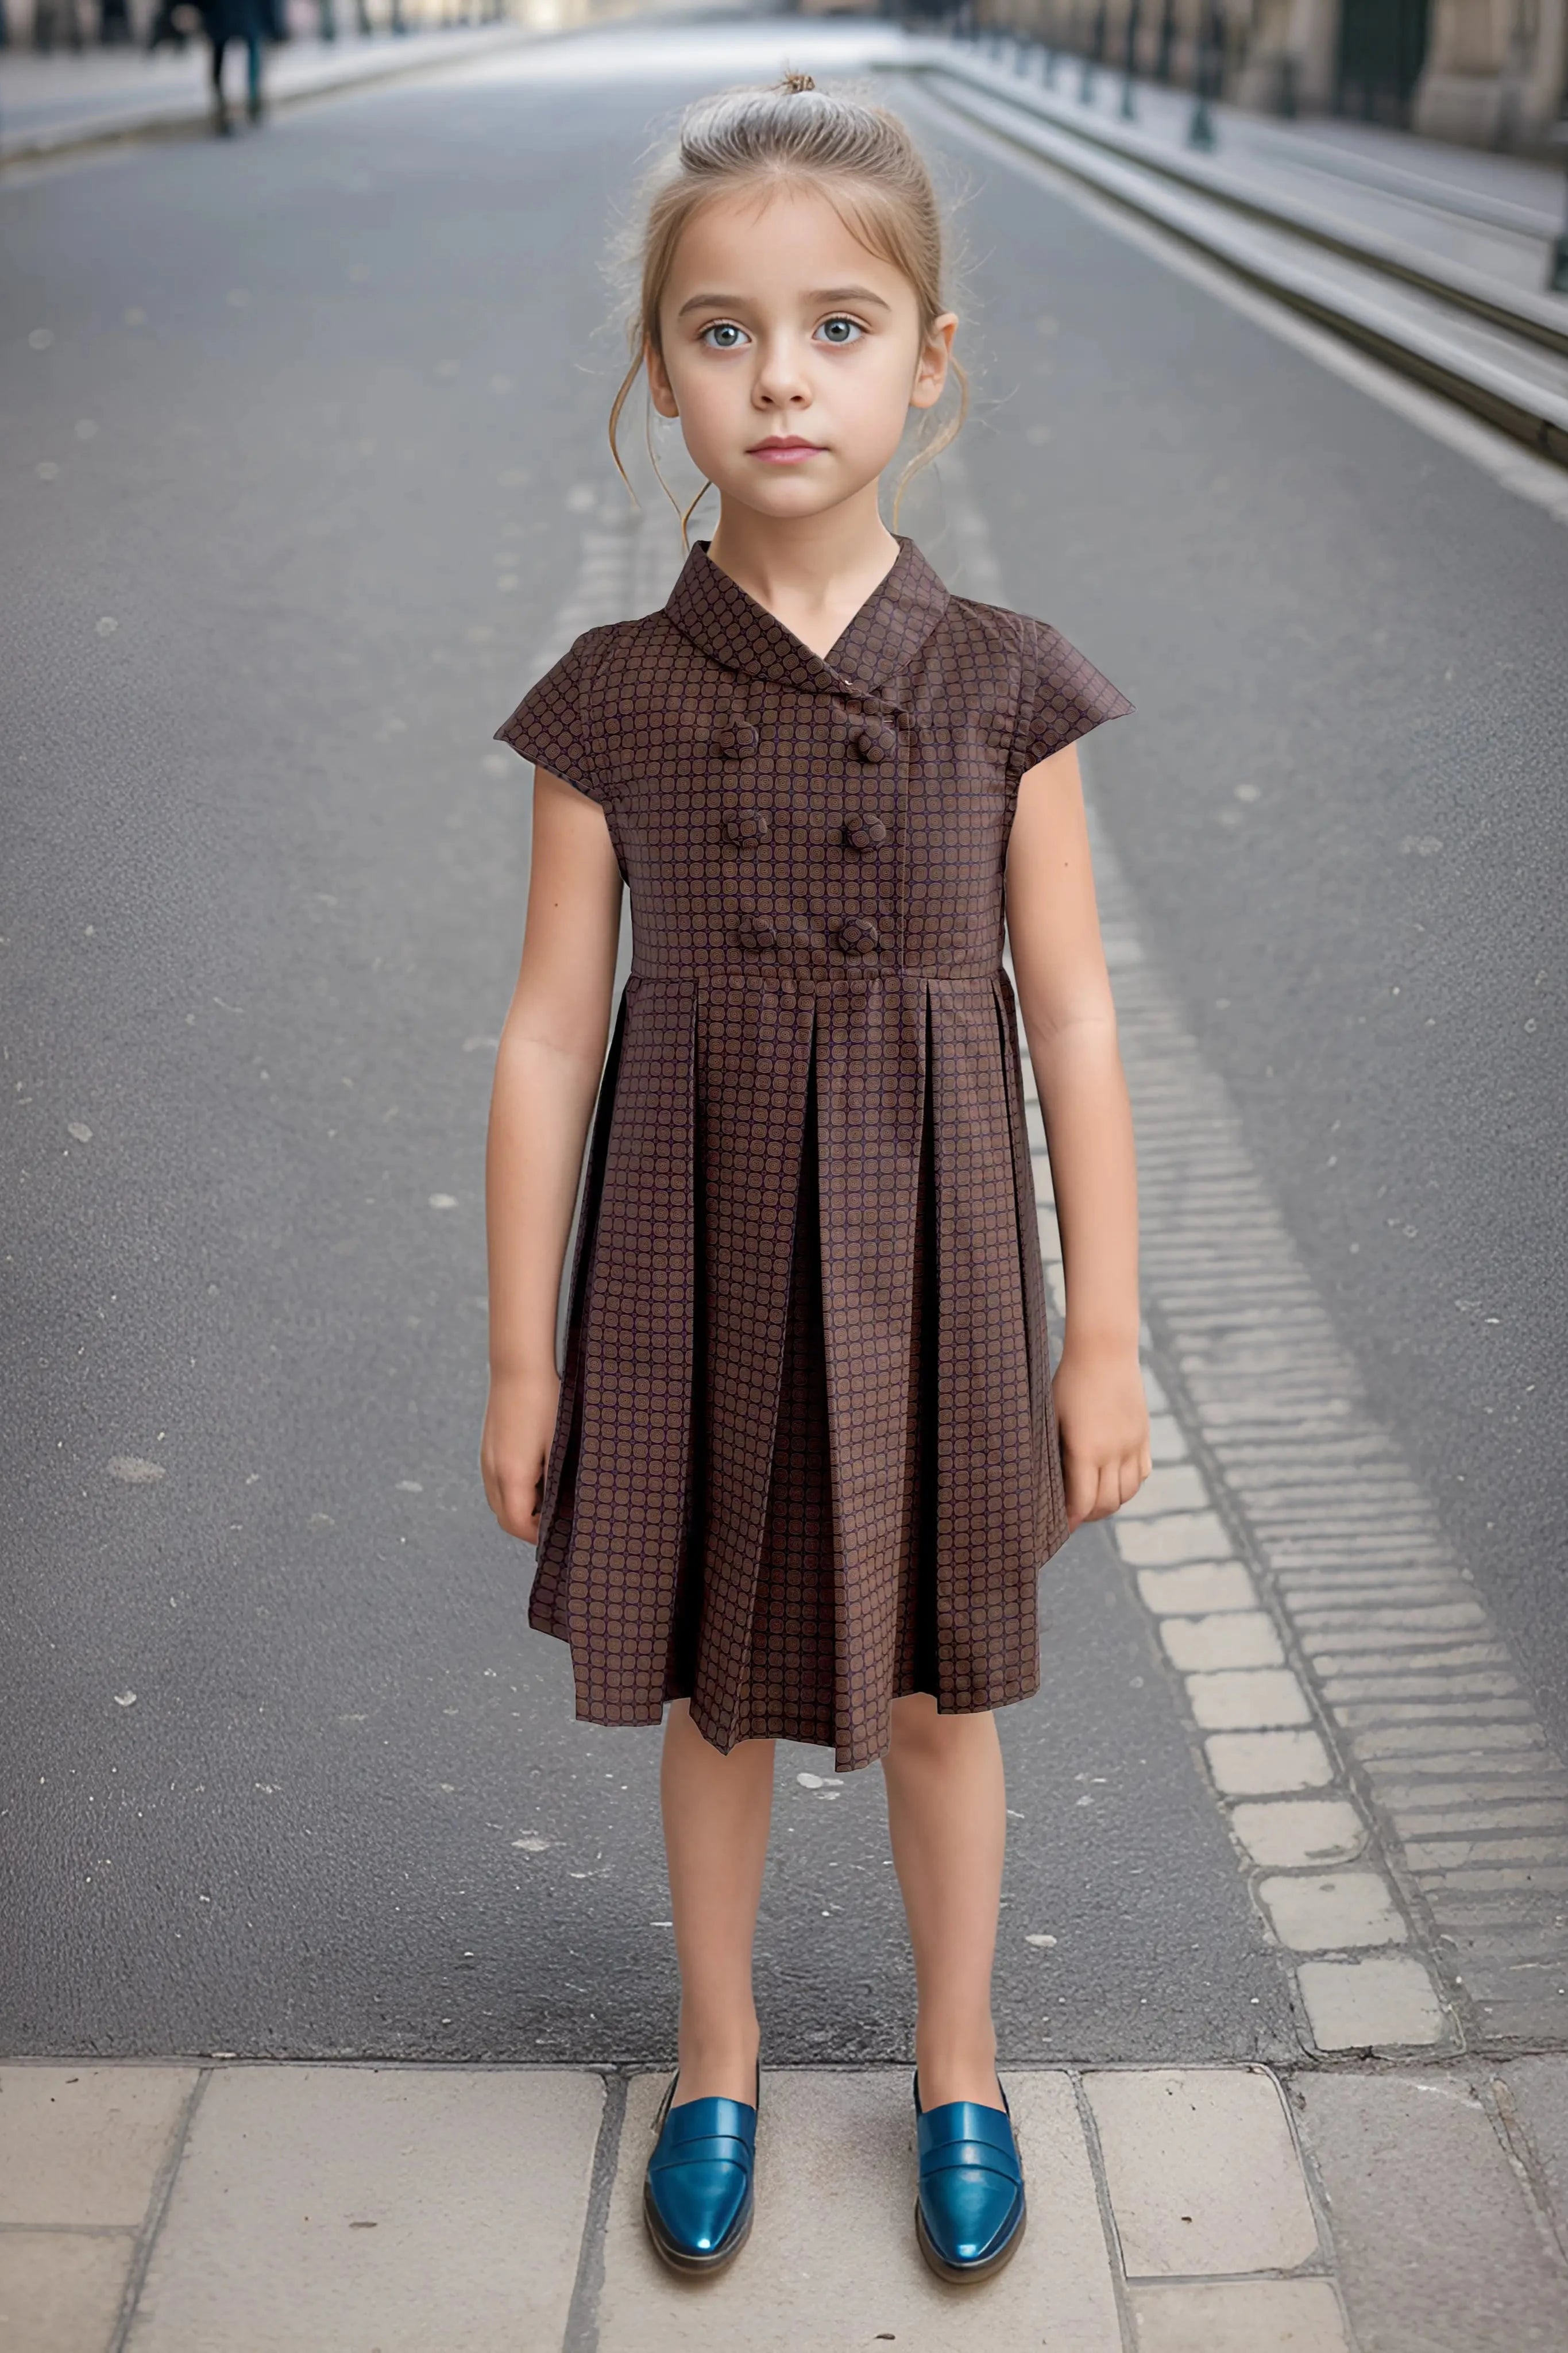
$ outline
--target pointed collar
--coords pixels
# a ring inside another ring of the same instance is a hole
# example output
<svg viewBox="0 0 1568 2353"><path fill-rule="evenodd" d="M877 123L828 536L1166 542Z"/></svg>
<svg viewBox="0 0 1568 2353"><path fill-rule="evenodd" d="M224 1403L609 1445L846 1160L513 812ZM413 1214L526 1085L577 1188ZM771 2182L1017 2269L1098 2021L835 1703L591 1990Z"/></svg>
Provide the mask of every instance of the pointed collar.
<svg viewBox="0 0 1568 2353"><path fill-rule="evenodd" d="M708 540L694 543L663 610L682 633L719 664L746 676L808 691L875 692L911 660L945 612L950 593L911 539L897 533L899 551L889 570L847 625L824 660L710 559Z"/></svg>

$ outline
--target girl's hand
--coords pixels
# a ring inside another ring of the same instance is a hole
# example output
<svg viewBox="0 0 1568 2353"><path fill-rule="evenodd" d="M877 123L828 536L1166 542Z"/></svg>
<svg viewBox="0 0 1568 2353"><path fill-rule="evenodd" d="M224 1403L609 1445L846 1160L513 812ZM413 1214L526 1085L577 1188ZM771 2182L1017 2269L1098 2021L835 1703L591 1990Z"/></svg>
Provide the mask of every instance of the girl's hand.
<svg viewBox="0 0 1568 2353"><path fill-rule="evenodd" d="M503 1531L522 1541L537 1542L544 1473L559 1404L560 1377L552 1371L542 1375L491 1375L480 1450L480 1467L487 1499Z"/></svg>
<svg viewBox="0 0 1568 2353"><path fill-rule="evenodd" d="M1070 1337L1065 1344L1051 1388L1060 1435L1069 1533L1084 1522L1110 1515L1131 1498L1152 1470L1149 1416L1136 1350L1105 1350L1072 1344Z"/></svg>

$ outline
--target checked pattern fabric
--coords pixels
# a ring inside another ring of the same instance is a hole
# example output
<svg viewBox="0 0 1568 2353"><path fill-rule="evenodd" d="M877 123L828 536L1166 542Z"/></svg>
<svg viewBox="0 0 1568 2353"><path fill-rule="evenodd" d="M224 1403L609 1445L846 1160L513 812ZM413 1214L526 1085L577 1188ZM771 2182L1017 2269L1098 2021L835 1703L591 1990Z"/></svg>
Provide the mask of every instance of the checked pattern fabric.
<svg viewBox="0 0 1568 2353"><path fill-rule="evenodd" d="M841 1771L884 1753L895 1696L926 1690L944 1711L989 1710L1038 1688L1037 1572L1067 1536L1014 990L1002 958L1007 839L1024 772L1132 705L1052 627L950 592L912 541L900 535L893 565L823 659L694 546L661 609L583 632L496 733L601 806L630 897L635 944L598 1092L573 1261L560 1403L545 1477L530 1623L570 1644L579 1718L599 1724L654 1723L678 1695L720 1749L764 1736L831 1746Z"/></svg>

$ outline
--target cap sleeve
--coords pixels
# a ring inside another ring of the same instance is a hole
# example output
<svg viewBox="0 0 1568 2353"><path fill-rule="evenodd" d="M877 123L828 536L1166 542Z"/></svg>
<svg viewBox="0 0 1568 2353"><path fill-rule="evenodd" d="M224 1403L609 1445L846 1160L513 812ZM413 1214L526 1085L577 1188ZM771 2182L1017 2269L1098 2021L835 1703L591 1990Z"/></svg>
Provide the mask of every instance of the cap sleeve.
<svg viewBox="0 0 1568 2353"><path fill-rule="evenodd" d="M496 732L494 740L507 743L524 758L559 776L603 806L610 797L596 770L592 753L595 735L590 718L595 631L584 632L529 690L511 714Z"/></svg>
<svg viewBox="0 0 1568 2353"><path fill-rule="evenodd" d="M1009 757L1009 772L1015 778L1108 720L1130 713L1135 705L1052 626L1027 616L1018 616L1023 625L1022 676L1017 724Z"/></svg>

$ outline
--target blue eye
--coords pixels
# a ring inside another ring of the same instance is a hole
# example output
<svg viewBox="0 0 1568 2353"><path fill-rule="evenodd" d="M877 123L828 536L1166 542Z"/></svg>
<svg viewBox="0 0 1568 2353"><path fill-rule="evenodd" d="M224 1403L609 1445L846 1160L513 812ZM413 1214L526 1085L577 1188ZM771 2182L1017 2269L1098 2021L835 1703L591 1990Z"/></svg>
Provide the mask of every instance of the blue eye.
<svg viewBox="0 0 1568 2353"><path fill-rule="evenodd" d="M865 332L860 323L847 316L836 315L823 322L822 332L826 339L841 347L852 340L860 337ZM840 330L848 331L845 332L835 332Z"/></svg>
<svg viewBox="0 0 1568 2353"><path fill-rule="evenodd" d="M725 341L710 344L710 348L731 350L737 348L739 341L743 337L743 332L734 322L713 322L702 330L699 341L705 341L710 337L735 338L735 341Z"/></svg>

